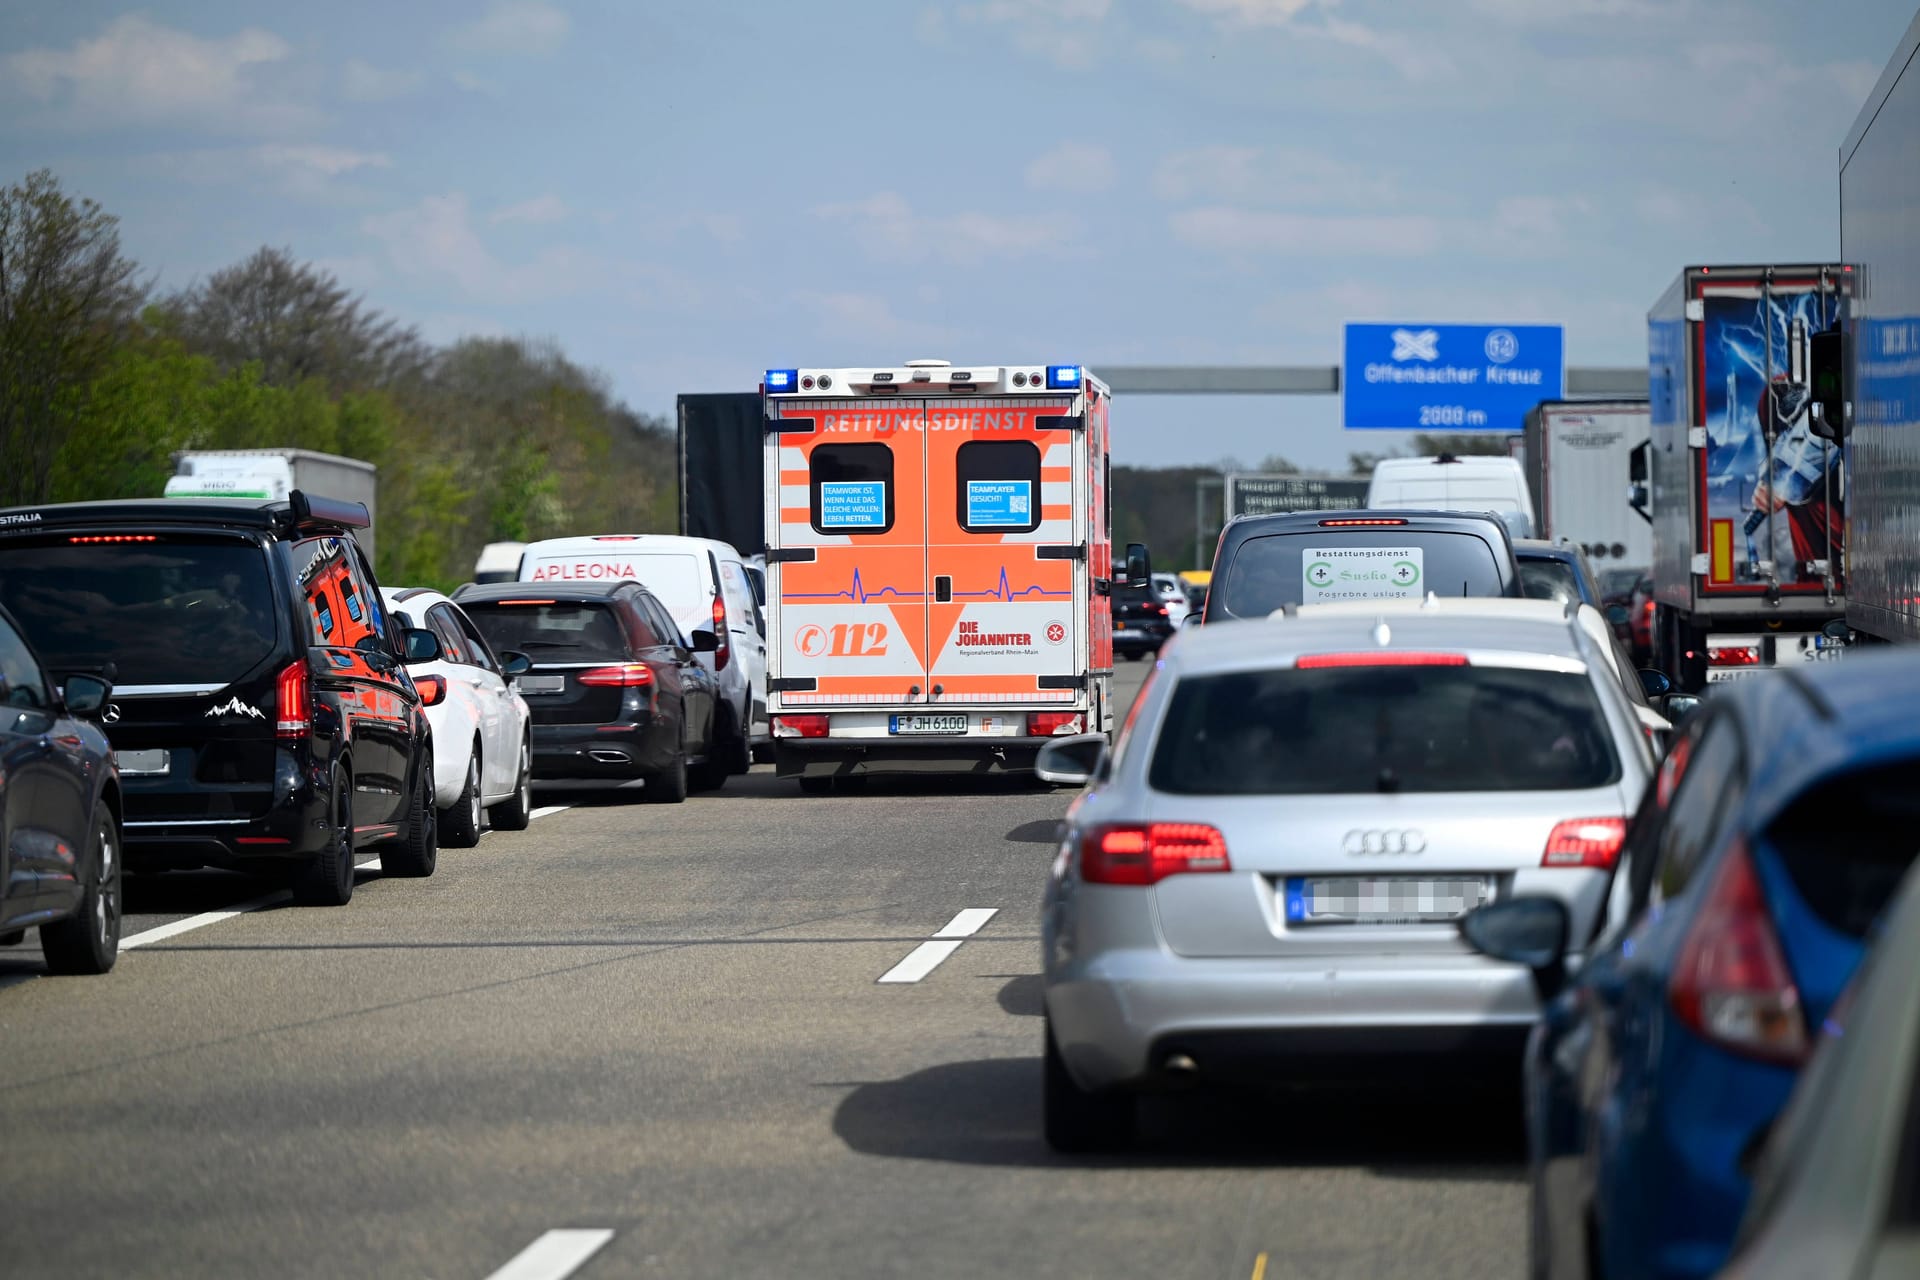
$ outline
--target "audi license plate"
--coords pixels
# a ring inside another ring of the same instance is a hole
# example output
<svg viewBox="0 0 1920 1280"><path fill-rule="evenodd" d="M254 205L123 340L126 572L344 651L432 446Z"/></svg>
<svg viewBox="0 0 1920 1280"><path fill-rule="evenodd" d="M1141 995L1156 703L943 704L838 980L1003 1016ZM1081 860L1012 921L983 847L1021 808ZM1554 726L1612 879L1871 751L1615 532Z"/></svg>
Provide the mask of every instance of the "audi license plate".
<svg viewBox="0 0 1920 1280"><path fill-rule="evenodd" d="M1489 877L1422 878L1408 877L1289 877L1283 883L1285 918L1291 924L1405 924L1453 921L1493 899L1493 883Z"/></svg>
<svg viewBox="0 0 1920 1280"><path fill-rule="evenodd" d="M164 749L116 751L114 755L116 767L122 776L165 775L169 770L169 752Z"/></svg>
<svg viewBox="0 0 1920 1280"><path fill-rule="evenodd" d="M890 717L890 732L896 734L965 734L968 729L968 717L963 714L942 715L896 715Z"/></svg>
<svg viewBox="0 0 1920 1280"><path fill-rule="evenodd" d="M534 675L524 675L517 678L517 687L522 694L554 694L563 692L565 688L565 677L557 675L538 676Z"/></svg>

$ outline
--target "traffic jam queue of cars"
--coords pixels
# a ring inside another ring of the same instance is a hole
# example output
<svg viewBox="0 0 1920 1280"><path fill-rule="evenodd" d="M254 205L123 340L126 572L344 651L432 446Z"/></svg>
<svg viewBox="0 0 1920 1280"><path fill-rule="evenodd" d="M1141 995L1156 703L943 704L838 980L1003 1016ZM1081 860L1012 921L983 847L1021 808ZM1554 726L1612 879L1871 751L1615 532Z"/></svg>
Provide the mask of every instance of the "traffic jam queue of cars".
<svg viewBox="0 0 1920 1280"><path fill-rule="evenodd" d="M733 546L682 536L609 534L525 545L515 574L453 592L380 587L355 538L366 509L297 491L284 501L124 501L0 511L0 767L5 768L0 944L36 926L53 972L102 973L115 961L125 868L226 867L282 880L301 904L345 904L364 850L392 877L433 875L440 850L526 827L538 779L637 780L639 800L674 804L767 760L808 795L870 773L1008 772L1076 789L1049 865L1039 869L1043 1136L1060 1151L1122 1150L1134 1139L1143 1095L1206 1086L1498 1079L1520 1065L1529 1129L1531 1275L1554 1277L1834 1274L1775 1271L1782 1217L1846 1237L1864 1276L1913 1275L1920 1207L1920 985L1905 980L1916 895L1908 868L1920 843L1920 662L1898 651L1779 671L1695 698L1629 659L1578 549L1516 538L1502 513L1404 508L1239 517L1221 533L1202 602L1175 626L1182 584L1154 578L1145 547L1110 544L1107 388L1075 366L966 367L921 361L894 368L769 371L765 385L769 533L763 589ZM1114 663L1154 654L1129 706L1112 701Z"/></svg>

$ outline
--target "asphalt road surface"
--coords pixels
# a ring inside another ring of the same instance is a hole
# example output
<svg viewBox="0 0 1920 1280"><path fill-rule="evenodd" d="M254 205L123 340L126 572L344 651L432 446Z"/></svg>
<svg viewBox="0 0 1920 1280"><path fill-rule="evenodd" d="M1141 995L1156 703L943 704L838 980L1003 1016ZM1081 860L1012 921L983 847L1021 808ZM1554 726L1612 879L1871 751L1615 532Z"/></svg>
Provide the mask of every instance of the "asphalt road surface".
<svg viewBox="0 0 1920 1280"><path fill-rule="evenodd" d="M531 831L489 834L476 850L446 850L430 881L364 878L346 909L298 909L246 879L209 873L139 882L129 890L128 949L107 978L48 978L32 943L0 952L0 1267L7 1277L178 1276L546 1278L644 1276L1318 1278L1519 1276L1523 1266L1525 1194L1517 1098L1496 1084L1477 1094L1421 1092L1415 1063L1405 1088L1351 1096L1281 1092L1154 1099L1137 1150L1096 1160L1054 1156L1041 1141L1037 900L1067 794L1006 782L873 783L865 793L807 799L760 769L678 807L637 806L631 793L545 791ZM1127 698L1148 664L1121 665Z"/></svg>

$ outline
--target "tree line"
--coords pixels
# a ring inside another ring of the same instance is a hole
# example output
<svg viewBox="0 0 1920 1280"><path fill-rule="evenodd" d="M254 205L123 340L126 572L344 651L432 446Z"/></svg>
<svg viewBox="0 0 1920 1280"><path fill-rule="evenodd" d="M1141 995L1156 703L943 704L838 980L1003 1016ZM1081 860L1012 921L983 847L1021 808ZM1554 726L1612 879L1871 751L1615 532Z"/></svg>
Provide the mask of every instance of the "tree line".
<svg viewBox="0 0 1920 1280"><path fill-rule="evenodd" d="M436 347L411 327L372 309L325 271L271 246L188 287L161 292L121 250L117 219L91 200L68 195L48 170L0 190L0 506L160 495L180 450L297 447L361 458L379 467L379 574L386 583L450 588L468 579L482 545L597 529L665 532L677 524L674 438L665 420L638 413L614 397L605 376L572 362L555 343L521 338L468 338Z"/></svg>

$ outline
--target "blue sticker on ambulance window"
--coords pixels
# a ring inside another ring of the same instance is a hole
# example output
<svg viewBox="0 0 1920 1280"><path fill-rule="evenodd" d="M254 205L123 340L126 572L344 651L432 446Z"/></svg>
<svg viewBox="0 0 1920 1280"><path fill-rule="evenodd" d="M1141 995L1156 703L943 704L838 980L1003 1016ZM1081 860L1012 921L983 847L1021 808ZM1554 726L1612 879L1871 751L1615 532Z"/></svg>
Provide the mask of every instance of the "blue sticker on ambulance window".
<svg viewBox="0 0 1920 1280"><path fill-rule="evenodd" d="M886 527L886 482L878 480L824 481L819 484L819 513L818 526L823 529L881 529Z"/></svg>
<svg viewBox="0 0 1920 1280"><path fill-rule="evenodd" d="M1009 526L1027 528L1033 524L1031 509L1032 483L1027 480L968 480L966 487L967 526L972 527Z"/></svg>

